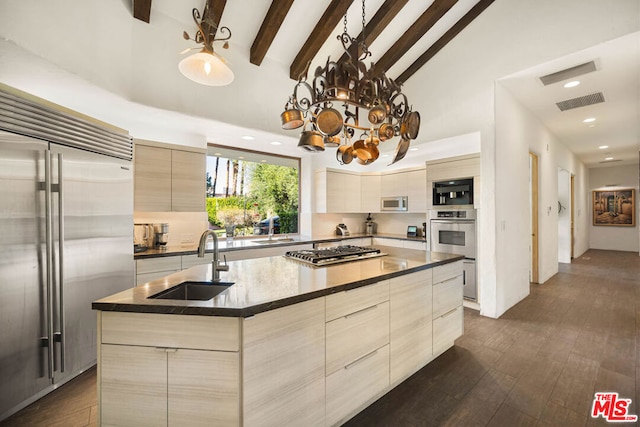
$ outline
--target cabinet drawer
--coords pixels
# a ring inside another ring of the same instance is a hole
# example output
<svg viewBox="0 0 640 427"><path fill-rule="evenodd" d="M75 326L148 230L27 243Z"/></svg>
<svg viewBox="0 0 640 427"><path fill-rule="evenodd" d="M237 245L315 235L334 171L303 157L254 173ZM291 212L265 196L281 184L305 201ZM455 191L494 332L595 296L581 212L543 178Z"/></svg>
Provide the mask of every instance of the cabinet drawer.
<svg viewBox="0 0 640 427"><path fill-rule="evenodd" d="M372 306L336 319L326 324L326 374L330 374L389 342L389 301Z"/></svg>
<svg viewBox="0 0 640 427"><path fill-rule="evenodd" d="M136 260L136 273L141 274L165 271L179 271L182 267L181 256L169 256L167 257L162 257Z"/></svg>
<svg viewBox="0 0 640 427"><path fill-rule="evenodd" d="M365 355L360 359L328 376L326 380L326 425L337 425L360 410L383 392L389 383L389 346L387 345Z"/></svg>
<svg viewBox="0 0 640 427"><path fill-rule="evenodd" d="M463 334L463 306L458 306L458 307L433 320L433 353L434 357L437 356L453 345L455 340Z"/></svg>
<svg viewBox="0 0 640 427"><path fill-rule="evenodd" d="M463 276L460 275L443 282L437 283L433 285L433 318L438 317L456 307L462 305L463 297Z"/></svg>
<svg viewBox="0 0 640 427"><path fill-rule="evenodd" d="M380 303L389 300L389 280L347 291L340 292L326 297L326 322Z"/></svg>
<svg viewBox="0 0 640 427"><path fill-rule="evenodd" d="M100 312L101 317L102 343L160 347L231 351L239 351L239 325L240 319L228 317L196 316L157 314L114 312Z"/></svg>
<svg viewBox="0 0 640 427"><path fill-rule="evenodd" d="M452 278L459 275L462 275L463 267L462 260L460 260L455 262L436 267L433 270L433 283L438 283Z"/></svg>

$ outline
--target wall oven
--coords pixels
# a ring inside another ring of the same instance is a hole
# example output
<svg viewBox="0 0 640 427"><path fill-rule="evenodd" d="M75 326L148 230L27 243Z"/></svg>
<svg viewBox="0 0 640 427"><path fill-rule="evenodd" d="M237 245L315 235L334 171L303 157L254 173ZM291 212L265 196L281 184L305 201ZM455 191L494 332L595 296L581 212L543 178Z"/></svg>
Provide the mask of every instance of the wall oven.
<svg viewBox="0 0 640 427"><path fill-rule="evenodd" d="M444 211L429 211L430 225L430 233L431 251L462 255L466 258L463 262L464 272L463 282L464 282L463 290L465 299L477 301L476 266L476 211L471 209L455 211L450 210Z"/></svg>

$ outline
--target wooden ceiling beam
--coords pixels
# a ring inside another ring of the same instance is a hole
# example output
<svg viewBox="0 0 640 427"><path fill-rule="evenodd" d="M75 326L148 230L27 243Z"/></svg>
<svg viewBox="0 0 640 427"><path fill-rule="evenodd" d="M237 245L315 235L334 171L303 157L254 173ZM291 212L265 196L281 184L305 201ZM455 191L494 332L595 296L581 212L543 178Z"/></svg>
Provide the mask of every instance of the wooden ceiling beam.
<svg viewBox="0 0 640 427"><path fill-rule="evenodd" d="M152 0L133 0L133 14L134 18L138 19L144 22L149 23L150 19L151 6Z"/></svg>
<svg viewBox="0 0 640 427"><path fill-rule="evenodd" d="M490 5L495 1L493 0L480 0L476 5L455 24L439 39L413 63L395 80L398 84L402 84L424 65L455 37Z"/></svg>
<svg viewBox="0 0 640 427"><path fill-rule="evenodd" d="M380 74L387 71L392 66L423 36L431 29L436 22L440 19L456 4L458 0L435 0L429 7L375 64L373 73Z"/></svg>
<svg viewBox="0 0 640 427"><path fill-rule="evenodd" d="M255 65L259 66L263 60L276 35L280 28L294 0L273 0L269 9L263 21L250 50L250 62Z"/></svg>
<svg viewBox="0 0 640 427"><path fill-rule="evenodd" d="M207 0L202 14L202 28L205 33L210 33L215 36L218 27L221 19L222 14L226 5L226 0ZM210 24L214 24L212 29Z"/></svg>
<svg viewBox="0 0 640 427"><path fill-rule="evenodd" d="M332 0L297 55L290 67L290 78L296 80L307 70L308 65L318 52L347 11L353 0Z"/></svg>
<svg viewBox="0 0 640 427"><path fill-rule="evenodd" d="M364 30L365 38L364 42L368 46L376 39L389 24L398 13L406 4L409 0L385 0L373 17L366 25ZM347 54L346 51L338 61L347 61ZM362 41L363 34L362 32L355 38L358 42ZM356 57L357 59L362 53L359 48Z"/></svg>

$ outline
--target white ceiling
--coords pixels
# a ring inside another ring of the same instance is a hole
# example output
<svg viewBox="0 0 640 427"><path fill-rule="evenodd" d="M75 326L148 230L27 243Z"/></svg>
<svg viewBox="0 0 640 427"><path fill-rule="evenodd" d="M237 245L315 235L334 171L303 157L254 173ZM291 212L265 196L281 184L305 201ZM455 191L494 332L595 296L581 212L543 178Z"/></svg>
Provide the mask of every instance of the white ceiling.
<svg viewBox="0 0 640 427"><path fill-rule="evenodd" d="M279 115L295 83L288 78L290 64L331 0L296 0L260 67L249 63L249 49L272 0L228 0L220 24L231 28L230 50L219 50L229 61L237 77L231 85L217 88L203 87L189 81L177 72L180 51L194 44L181 39L182 30L194 33L191 8L202 8L205 0L153 0L149 25L133 18L131 0L110 3L99 0L42 2L38 0L3 0L0 6L0 81L28 92L129 130L134 137L203 147L208 142L302 157L309 155L297 149L297 132L280 130ZM434 131L442 119L431 119L456 99L434 99L420 90L444 74L432 71L450 55L467 54L460 62L475 65L450 70L451 89L474 93L476 83L499 80L588 166L599 166L604 153L596 147L607 141L611 155L627 163L638 161L640 46L638 33L574 53L564 46L590 46L589 39L608 40L628 27L638 29L638 18L621 16L639 8L637 0L604 0L589 3L588 13L568 9L585 4L583 0L564 0L561 6L554 0L497 0L450 44L406 83L414 90L406 95L417 110L428 109L433 113L424 118L419 139L411 143L416 149L435 140L480 130L470 125L443 132ZM396 77L475 4L478 0L460 0L387 74ZM374 63L431 4L433 0L410 0L370 49ZM567 91L559 84L544 87L536 77L594 59L599 71L584 76L581 86ZM560 113L553 103L590 92L592 88L604 92L606 103ZM331 35L314 59L310 69L342 54L340 43ZM355 0L348 12L348 31L354 36L361 30L361 3ZM562 32L565 26L582 29L582 36L558 41L551 36ZM369 20L384 0L366 0L366 15ZM501 50L510 39L527 41L513 52ZM587 128L581 121L587 111L598 119L594 128ZM599 28L588 26L602 20L603 12L612 16ZM478 74L461 86L452 87L470 73ZM546 58L543 64L532 67L537 58ZM331 33L342 33L342 21ZM248 133L256 139L249 141L240 138ZM275 139L283 143L278 146L270 145ZM393 154L394 145L385 150Z"/></svg>

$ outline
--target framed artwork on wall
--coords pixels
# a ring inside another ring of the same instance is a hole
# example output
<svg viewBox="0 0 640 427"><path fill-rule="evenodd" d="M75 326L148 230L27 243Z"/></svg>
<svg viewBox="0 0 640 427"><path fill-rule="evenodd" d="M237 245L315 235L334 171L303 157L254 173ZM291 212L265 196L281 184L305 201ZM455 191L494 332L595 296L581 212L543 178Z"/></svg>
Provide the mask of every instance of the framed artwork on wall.
<svg viewBox="0 0 640 427"><path fill-rule="evenodd" d="M636 215L635 210L636 205L635 196L635 189L622 189L618 190L613 190L593 191L593 225L600 226L635 226L635 219Z"/></svg>

